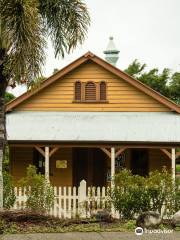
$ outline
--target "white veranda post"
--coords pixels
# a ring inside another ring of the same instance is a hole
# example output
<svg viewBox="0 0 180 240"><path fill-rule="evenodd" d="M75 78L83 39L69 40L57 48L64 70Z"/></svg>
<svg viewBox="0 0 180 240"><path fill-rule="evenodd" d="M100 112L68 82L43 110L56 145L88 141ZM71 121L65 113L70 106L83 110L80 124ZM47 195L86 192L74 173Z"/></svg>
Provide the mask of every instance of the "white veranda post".
<svg viewBox="0 0 180 240"><path fill-rule="evenodd" d="M45 177L48 182L49 180L49 148L47 145L45 148Z"/></svg>
<svg viewBox="0 0 180 240"><path fill-rule="evenodd" d="M111 149L111 188L115 187L114 186L114 182L115 168L115 149L113 146Z"/></svg>
<svg viewBox="0 0 180 240"><path fill-rule="evenodd" d="M111 189L115 188L114 187L114 182L115 168L115 149L113 146L111 149ZM111 213L114 218L115 216L115 210L113 204L111 204Z"/></svg>
<svg viewBox="0 0 180 240"><path fill-rule="evenodd" d="M175 148L172 148L171 152L171 156L172 166L171 165L172 169L172 174L174 181L175 179L175 174L176 168L175 170L176 166L176 157Z"/></svg>

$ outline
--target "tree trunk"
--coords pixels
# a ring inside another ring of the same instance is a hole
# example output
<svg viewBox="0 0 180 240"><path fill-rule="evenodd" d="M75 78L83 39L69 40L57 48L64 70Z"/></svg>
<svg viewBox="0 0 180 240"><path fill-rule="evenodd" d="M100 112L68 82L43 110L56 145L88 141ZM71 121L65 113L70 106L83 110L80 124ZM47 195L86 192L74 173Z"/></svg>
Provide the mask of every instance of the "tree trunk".
<svg viewBox="0 0 180 240"><path fill-rule="evenodd" d="M5 93L7 85L7 83L6 79L3 75L3 64L1 64L0 67L0 209L4 208L3 207L3 183L2 166L3 160L5 147L6 137L5 119Z"/></svg>

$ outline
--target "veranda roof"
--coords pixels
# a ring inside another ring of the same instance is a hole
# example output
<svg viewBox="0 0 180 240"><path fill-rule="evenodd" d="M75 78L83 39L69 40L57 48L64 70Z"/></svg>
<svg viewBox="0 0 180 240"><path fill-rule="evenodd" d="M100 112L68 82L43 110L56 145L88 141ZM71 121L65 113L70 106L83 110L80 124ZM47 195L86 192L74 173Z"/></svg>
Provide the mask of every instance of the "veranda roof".
<svg viewBox="0 0 180 240"><path fill-rule="evenodd" d="M51 141L49 142L58 141L97 141L102 142L106 141L109 142L113 141L120 142L165 142L180 143L180 115L175 113L161 112L162 113L148 112L32 112L11 112L6 115L7 131L7 137L8 141Z"/></svg>

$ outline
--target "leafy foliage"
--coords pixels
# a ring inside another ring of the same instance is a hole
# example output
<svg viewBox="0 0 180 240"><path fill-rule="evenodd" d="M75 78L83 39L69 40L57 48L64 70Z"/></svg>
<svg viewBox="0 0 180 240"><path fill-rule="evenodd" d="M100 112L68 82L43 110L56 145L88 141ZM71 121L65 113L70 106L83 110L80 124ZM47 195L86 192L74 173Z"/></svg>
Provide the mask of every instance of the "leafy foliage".
<svg viewBox="0 0 180 240"><path fill-rule="evenodd" d="M12 93L6 92L5 95L5 103L7 103L12 100L16 98L15 97Z"/></svg>
<svg viewBox="0 0 180 240"><path fill-rule="evenodd" d="M136 59L131 63L125 71L127 73L143 83L147 84L149 86L158 92L174 101L179 104L180 102L180 73L176 72L172 74L168 68L164 68L162 72L160 74L158 69L156 68L146 71L146 64L142 64Z"/></svg>
<svg viewBox="0 0 180 240"><path fill-rule="evenodd" d="M84 40L86 34L90 19L88 14L86 5L82 1L78 0L39 0L39 11L43 19L43 25L50 36L53 42L56 57L59 54L64 57L64 53L67 52L69 53L71 50L75 48L78 42L81 44Z"/></svg>
<svg viewBox="0 0 180 240"><path fill-rule="evenodd" d="M1 3L1 8L0 12L1 16L2 35L2 41L5 40L7 44L3 46L5 53L5 69L4 73L9 79L13 79L19 81L25 78L29 80L29 81L35 78L37 73L38 75L41 71L41 66L44 62L45 33L43 28L41 15L40 17L38 7L38 1L34 0L31 1L27 0L2 0Z"/></svg>
<svg viewBox="0 0 180 240"><path fill-rule="evenodd" d="M14 191L14 187L12 183L12 178L8 172L7 171L3 171L3 180L4 184L3 193L3 199L4 199L3 203L3 207L6 209L10 209L14 205L16 198Z"/></svg>
<svg viewBox="0 0 180 240"><path fill-rule="evenodd" d="M39 87L41 83L45 80L46 80L46 77L42 76L40 77L38 77L28 84L28 89L31 89L32 90Z"/></svg>
<svg viewBox="0 0 180 240"><path fill-rule="evenodd" d="M34 212L45 213L49 211L53 204L54 200L54 194L53 189L49 182L47 182L42 174L37 174L36 171L36 167L32 165L28 165L30 166L27 169L27 173L26 177L21 179L19 183L20 186L25 187L26 187L26 192L27 198L26 207Z"/></svg>
<svg viewBox="0 0 180 240"><path fill-rule="evenodd" d="M7 145L5 148L5 153L3 157L3 171L5 171L9 172L10 163L9 152L9 148Z"/></svg>
<svg viewBox="0 0 180 240"><path fill-rule="evenodd" d="M122 217L126 219L132 219L134 215L134 214L149 210L150 204L150 200L145 187L144 185L144 181L143 177L138 176L134 175L130 172L130 170L125 169L121 171L115 176L114 182L115 180L115 188L112 190L111 195L112 203L113 203L116 210L118 210L121 216Z"/></svg>
<svg viewBox="0 0 180 240"><path fill-rule="evenodd" d="M171 210L174 209L174 196L175 188L172 177L171 173L169 173L164 167L161 172L157 171L150 172L149 176L146 180L148 191L149 196L152 203L151 206L151 210L156 211L157 211L161 214L162 209L163 205L165 206L165 210L166 212L169 210L170 206L169 204L171 204Z"/></svg>
<svg viewBox="0 0 180 240"><path fill-rule="evenodd" d="M9 148L7 147L6 146L5 153L3 161L3 181L4 185L3 192L3 207L6 209L10 209L14 205L16 198L14 191L14 188L12 178L10 174L9 173Z"/></svg>
<svg viewBox="0 0 180 240"><path fill-rule="evenodd" d="M179 182L175 186L173 182L172 175L167 170L163 168L161 172L157 171L151 172L148 177L144 177L132 174L130 170L125 169L116 174L114 180L115 186L110 193L110 198L115 208L120 214L122 218L129 219L133 219L134 215L139 214L146 211L155 211L161 214L163 206L166 208L163 211L164 214L168 214L170 215L177 211L180 205L179 201Z"/></svg>
<svg viewBox="0 0 180 240"><path fill-rule="evenodd" d="M135 77L136 78L139 76L146 67L146 64L142 64L139 62L138 61L136 58L131 64L129 64L128 68L124 70L125 72L131 76Z"/></svg>
<svg viewBox="0 0 180 240"><path fill-rule="evenodd" d="M171 99L179 104L180 104L180 72L177 72L173 74L170 80L169 89L169 95Z"/></svg>
<svg viewBox="0 0 180 240"><path fill-rule="evenodd" d="M180 207L180 178L177 178L176 181L175 185L174 198L174 203L175 203L173 208L171 209L173 213L179 211Z"/></svg>
<svg viewBox="0 0 180 240"><path fill-rule="evenodd" d="M4 67L3 73L8 81L15 81L21 83L25 78L27 82L32 81L41 75L41 66L43 65L45 58L44 49L49 36L52 40L55 51L55 55L64 56L65 52L69 52L75 48L78 43L82 44L85 39L90 20L86 4L79 0L15 0L0 0L0 13L1 17L0 22L0 58Z"/></svg>

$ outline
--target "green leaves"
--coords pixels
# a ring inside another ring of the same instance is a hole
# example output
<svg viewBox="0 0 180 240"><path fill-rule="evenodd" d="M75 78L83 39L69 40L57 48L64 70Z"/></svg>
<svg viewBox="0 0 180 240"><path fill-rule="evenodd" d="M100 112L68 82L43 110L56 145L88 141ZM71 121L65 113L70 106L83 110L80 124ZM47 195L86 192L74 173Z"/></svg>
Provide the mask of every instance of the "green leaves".
<svg viewBox="0 0 180 240"><path fill-rule="evenodd" d="M12 93L6 92L5 95L5 103L7 103L14 99L15 99L15 97Z"/></svg>
<svg viewBox="0 0 180 240"><path fill-rule="evenodd" d="M150 202L148 194L147 195L146 185L143 177L136 175L132 175L131 171L126 169L124 169L115 175L115 187L112 192L111 194L111 198L116 210L118 210L122 218L128 219L132 219L134 216L134 214L137 214L141 212L146 211L150 208Z"/></svg>
<svg viewBox="0 0 180 240"><path fill-rule="evenodd" d="M180 102L180 73L176 71L173 75L168 68L164 68L162 72L160 73L158 69L154 68L148 71L144 71L146 70L146 64L141 64L137 59L135 60L134 60L132 64L129 65L127 69L125 69L125 72L132 76L143 83L144 83L163 95L169 98L179 104Z"/></svg>
<svg viewBox="0 0 180 240"><path fill-rule="evenodd" d="M169 88L169 94L171 99L179 104L180 104L180 72L175 72L172 76L170 81Z"/></svg>
<svg viewBox="0 0 180 240"><path fill-rule="evenodd" d="M156 171L150 172L149 177L144 177L136 175L132 175L131 171L125 169L121 171L115 175L115 186L109 194L111 200L114 205L115 209L120 213L121 217L126 218L124 219L129 219L133 218L137 214L139 214L145 211L150 211L150 210L159 212L161 215L162 211L162 207L164 206L164 214L171 215L176 211L180 205L179 182L175 185L173 181L171 173L164 168L163 167L162 171Z"/></svg>
<svg viewBox="0 0 180 240"><path fill-rule="evenodd" d="M25 78L30 81L41 73L41 66L44 61L44 52L43 50L45 45L44 34L42 24L42 20L38 12L38 1L34 0L2 0L1 3L1 20L4 26L5 35L10 43L9 51L7 51L5 72L9 77L14 79L18 81Z"/></svg>
<svg viewBox="0 0 180 240"><path fill-rule="evenodd" d="M45 58L44 49L45 49L48 36L52 39L55 51L55 56L59 55L64 57L65 52L69 52L75 48L79 42L81 45L86 35L90 20L86 5L81 0L0 0L1 9L0 10L0 60L3 60L4 69L3 73L8 81L20 82L26 80L27 84L41 75L41 68L44 63Z"/></svg>
<svg viewBox="0 0 180 240"><path fill-rule="evenodd" d="M10 209L14 205L16 198L14 191L14 187L12 183L12 178L8 172L7 171L3 171L3 180L4 184L3 193L3 207L6 209Z"/></svg>
<svg viewBox="0 0 180 240"><path fill-rule="evenodd" d="M78 0L39 0L39 11L42 16L43 20L44 26L52 40L55 50L55 56L59 55L64 57L65 52L69 52L75 48L78 43L82 44L85 38L89 24L90 24L90 19L86 5L82 1Z"/></svg>
<svg viewBox="0 0 180 240"><path fill-rule="evenodd" d="M143 73L142 75L138 77L138 81L139 80L144 83L148 85L152 88L158 92L164 94L162 95L168 96L168 86L167 86L170 75L170 71L169 69L165 69L161 72L163 73L159 73L159 70L155 68L156 69L153 69L148 72Z"/></svg>
<svg viewBox="0 0 180 240"><path fill-rule="evenodd" d="M131 76L132 76L136 78L137 78L139 74L141 74L144 69L145 69L146 65L147 64L142 64L139 62L138 61L136 58L128 67L128 68L124 70L125 72Z"/></svg>
<svg viewBox="0 0 180 240"><path fill-rule="evenodd" d="M31 210L35 212L43 213L47 213L49 211L53 204L54 200L54 192L52 187L49 182L46 181L43 175L39 174L36 173L36 167L32 165L28 165L30 166L27 169L27 173L26 177L21 179L19 183L20 186L25 187L26 187L26 192L27 198L26 207Z"/></svg>

